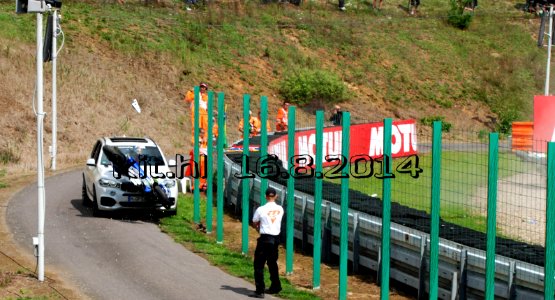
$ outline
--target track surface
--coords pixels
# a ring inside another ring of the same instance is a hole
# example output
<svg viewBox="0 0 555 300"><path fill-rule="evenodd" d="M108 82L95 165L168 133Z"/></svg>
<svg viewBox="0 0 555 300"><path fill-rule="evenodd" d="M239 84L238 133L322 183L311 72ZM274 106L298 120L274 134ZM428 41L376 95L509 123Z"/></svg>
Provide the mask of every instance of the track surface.
<svg viewBox="0 0 555 300"><path fill-rule="evenodd" d="M80 171L74 171L46 179L46 196L45 259L47 272L52 266L61 271L62 276L75 282L85 294L95 299L243 299L255 289L253 285L241 279L228 275L175 242L161 231L155 223L147 219L122 217L112 219L92 217L90 209L82 205L81 196L81 184L82 176ZM18 244L32 254L32 237L37 233L37 202L36 185L30 185L11 199L7 211L8 224Z"/></svg>

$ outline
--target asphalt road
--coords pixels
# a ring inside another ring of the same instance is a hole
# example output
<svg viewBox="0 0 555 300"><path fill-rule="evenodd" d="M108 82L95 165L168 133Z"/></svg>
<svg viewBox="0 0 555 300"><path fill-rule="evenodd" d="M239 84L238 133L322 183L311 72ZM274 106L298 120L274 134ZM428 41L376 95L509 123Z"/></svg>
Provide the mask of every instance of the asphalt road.
<svg viewBox="0 0 555 300"><path fill-rule="evenodd" d="M83 207L81 199L81 171L74 171L46 179L46 200L45 251L46 270L53 266L65 277L76 283L83 293L95 299L245 299L255 289L253 285L241 279L228 275L174 241L160 230L156 224L147 218L93 218L88 207ZM10 200L7 212L8 225L18 244L32 254L32 237L37 233L37 204L36 183L27 187Z"/></svg>

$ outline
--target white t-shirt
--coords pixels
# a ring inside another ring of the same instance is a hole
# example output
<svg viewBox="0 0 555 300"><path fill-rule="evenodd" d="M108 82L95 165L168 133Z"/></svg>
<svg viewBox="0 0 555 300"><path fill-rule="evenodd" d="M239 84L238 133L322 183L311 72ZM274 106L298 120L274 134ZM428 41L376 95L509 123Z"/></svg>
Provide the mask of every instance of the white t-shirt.
<svg viewBox="0 0 555 300"><path fill-rule="evenodd" d="M284 212L282 207L274 202L269 202L264 205L257 208L253 216L252 222L260 222L260 234L279 235L281 227L281 222Z"/></svg>
<svg viewBox="0 0 555 300"><path fill-rule="evenodd" d="M203 99L199 99L199 107L204 110L207 110L207 101L201 100Z"/></svg>
<svg viewBox="0 0 555 300"><path fill-rule="evenodd" d="M199 105L200 109L205 110L207 110L207 101L205 101L201 99L199 99ZM194 100L190 105L190 109L194 111L193 108L194 110Z"/></svg>

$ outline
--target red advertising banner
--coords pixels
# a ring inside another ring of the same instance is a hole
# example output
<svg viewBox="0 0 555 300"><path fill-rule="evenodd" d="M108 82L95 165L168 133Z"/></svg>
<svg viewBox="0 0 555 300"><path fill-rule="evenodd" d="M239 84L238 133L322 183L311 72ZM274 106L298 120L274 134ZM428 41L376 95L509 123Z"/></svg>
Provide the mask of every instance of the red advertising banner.
<svg viewBox="0 0 555 300"><path fill-rule="evenodd" d="M533 142L533 151L538 152L547 152L547 141L555 141L555 96L534 96L534 119Z"/></svg>
<svg viewBox="0 0 555 300"><path fill-rule="evenodd" d="M383 152L383 122L352 125L350 129L350 157L357 155L367 155L373 158L378 158L382 156ZM405 157L413 154L417 154L417 141L416 124L414 120L401 120L393 122L392 131L392 157ZM342 139L342 128L339 126L324 128L323 141L323 166L329 166L336 165L338 162L325 162L326 155L335 156L341 155ZM295 151L294 155L308 155L315 157L316 149L315 145L316 139L314 129L310 130L296 132L295 137ZM283 163L286 169L291 156L287 155L287 134L281 137L270 142L268 149L268 154L275 154Z"/></svg>

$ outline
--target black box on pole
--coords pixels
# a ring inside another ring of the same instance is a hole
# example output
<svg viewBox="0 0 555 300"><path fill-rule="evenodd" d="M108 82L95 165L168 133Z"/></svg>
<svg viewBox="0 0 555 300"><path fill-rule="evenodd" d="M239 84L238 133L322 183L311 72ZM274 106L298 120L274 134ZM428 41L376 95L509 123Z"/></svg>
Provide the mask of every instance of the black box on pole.
<svg viewBox="0 0 555 300"><path fill-rule="evenodd" d="M43 45L43 62L47 62L52 60L52 54L53 56L52 50L53 32L54 28L53 23L53 15L50 14L47 19L47 22L45 35Z"/></svg>

